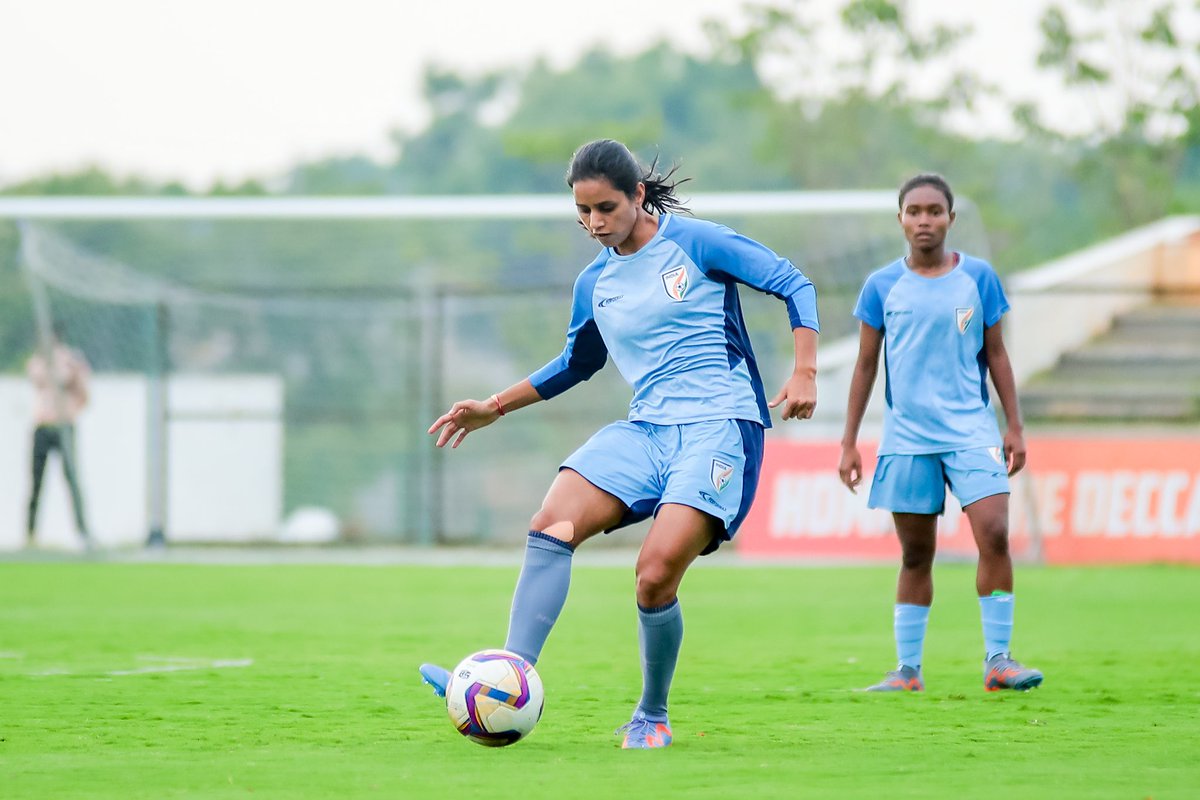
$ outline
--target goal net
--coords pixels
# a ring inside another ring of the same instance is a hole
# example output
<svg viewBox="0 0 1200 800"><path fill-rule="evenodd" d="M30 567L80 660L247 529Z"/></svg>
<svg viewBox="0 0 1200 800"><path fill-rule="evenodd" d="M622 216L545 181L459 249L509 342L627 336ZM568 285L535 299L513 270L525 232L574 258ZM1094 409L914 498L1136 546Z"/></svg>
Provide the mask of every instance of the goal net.
<svg viewBox="0 0 1200 800"><path fill-rule="evenodd" d="M93 401L79 424L78 459L95 537L109 545L136 544L161 534L169 541L353 540L434 543L512 543L520 540L560 461L597 428L626 414L630 391L611 367L563 397L473 435L457 452L437 451L424 431L454 399L486 397L538 368L561 350L575 275L595 255L595 244L581 234L564 197L507 197L335 199L50 199L0 203L3 215L18 222L20 259L34 297L39 329L60 325L69 344L84 351L94 370ZM697 195L690 200L694 214L725 223L793 260L818 285L822 327L821 410L814 424L779 426L770 435L838 438L856 323L849 315L865 274L903 253L904 241L895 220L895 193L883 191ZM764 380L772 392L792 368L791 335L780 303L743 287L742 300ZM984 229L970 204L961 206L951 244L986 256Z"/></svg>

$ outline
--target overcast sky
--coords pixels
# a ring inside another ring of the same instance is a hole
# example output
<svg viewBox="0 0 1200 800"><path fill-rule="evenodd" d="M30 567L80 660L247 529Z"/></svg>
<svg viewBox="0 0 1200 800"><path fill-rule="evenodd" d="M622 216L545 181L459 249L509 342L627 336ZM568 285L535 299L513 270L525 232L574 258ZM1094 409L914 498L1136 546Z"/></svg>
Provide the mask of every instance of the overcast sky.
<svg viewBox="0 0 1200 800"><path fill-rule="evenodd" d="M365 0L0 0L0 185L54 170L70 170L93 162L120 174L182 179L195 186L278 174L299 160L358 153L380 158L389 157L388 132L397 128L417 130L426 118L419 94L422 65L433 62L472 74L502 66L523 65L540 56L564 67L589 46L602 43L616 52L631 53L664 36L693 51L704 48L701 21L712 16L736 24L742 19L741 0L605 0L587 5L560 0L489 0L485 2ZM1035 91L1036 20L1046 0L982 0L949 4L936 0L909 0L915 21L971 22L978 32L969 56L983 75ZM835 0L813 0L811 6L835 7Z"/></svg>

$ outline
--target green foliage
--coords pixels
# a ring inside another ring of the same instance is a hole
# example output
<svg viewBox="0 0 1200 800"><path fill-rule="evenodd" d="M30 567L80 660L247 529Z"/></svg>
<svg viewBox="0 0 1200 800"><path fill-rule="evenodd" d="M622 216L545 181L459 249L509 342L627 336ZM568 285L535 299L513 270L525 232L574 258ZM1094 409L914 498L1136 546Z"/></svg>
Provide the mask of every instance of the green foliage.
<svg viewBox="0 0 1200 800"><path fill-rule="evenodd" d="M55 173L21 182L4 188L3 194L41 196L98 196L164 194L178 194L184 190L177 184L157 185L149 181L136 177L120 178L109 173L98 166L90 166L71 173Z"/></svg>
<svg viewBox="0 0 1200 800"><path fill-rule="evenodd" d="M1043 44L1037 63L1072 92L1101 92L1090 135L1066 135L1054 129L1029 101L1012 100L1013 114L1028 138L1013 142L966 137L945 127L944 117L998 91L946 59L965 39L965 28L914 26L905 0L846 0L836 22L853 42L852 55L836 72L843 84L831 98L813 84L797 96L781 97L763 82L758 69L768 58L794 63L798 75L815 59L819 30L800 1L775 0L746 6L747 25L736 32L710 20L710 56L696 56L661 41L630 57L595 49L562 71L545 63L468 78L447 67L427 67L423 88L433 118L425 130L394 134L398 157L384 165L360 156L297 164L282 186L289 193L331 195L560 192L568 156L582 142L605 135L625 141L647 162L680 163L693 191L896 186L915 170L938 169L977 204L991 238L991 255L1002 269L1025 267L1173 211L1195 208L1197 175L1190 154L1200 140L1193 10L1177 0L1139 11L1133 28L1105 25L1120 3L1112 0L1052 4L1039 21ZM415 237L406 234L394 252L407 269L432 262L504 264L505 244L486 238L446 236L432 226ZM24 194L180 194L182 186L112 176L95 167L9 186L8 192ZM276 258L258 248L256 261L281 264L264 283L317 282L305 270L302 254L320 250L302 232L271 244ZM371 285L380 283L377 259L341 254L338 279ZM942 86L920 97L902 65L937 65ZM256 195L271 191L260 182L212 186L211 195ZM220 259L236 279L249 254ZM191 270L185 253L169 261L185 274ZM567 255L554 247L550 260Z"/></svg>
<svg viewBox="0 0 1200 800"><path fill-rule="evenodd" d="M1081 38L1073 33L1062 8L1052 6L1045 11L1039 23L1039 27L1043 38L1043 46L1037 58L1038 66L1060 69L1067 84L1090 84L1107 82L1111 76L1107 70L1087 59L1079 50L1080 45L1098 40L1096 34Z"/></svg>
<svg viewBox="0 0 1200 800"><path fill-rule="evenodd" d="M1023 104L1017 118L1039 143L1074 145L1069 173L1087 195L1103 197L1112 211L1097 218L1096 229L1125 229L1194 204L1184 198L1195 196L1194 179L1180 170L1197 137L1197 106L1200 99L1200 65L1197 61L1199 8L1176 0L1168 0L1157 7L1133 8L1119 0L1092 0L1086 13L1071 14L1079 9L1052 4L1041 17L1042 46L1037 64L1060 78L1072 98L1085 108L1090 118L1074 120L1076 130L1062 132Z"/></svg>
<svg viewBox="0 0 1200 800"><path fill-rule="evenodd" d="M768 164L760 163L751 155L761 150L765 131L764 107L768 94L750 63L697 59L662 43L631 58L620 58L600 49L585 54L575 67L560 73L541 62L520 78L516 103L501 127L482 122L483 111L518 79L481 78L478 82L438 80L426 93L435 115L429 127L418 135L400 139L401 157L392 168L396 184L420 193L563 192L565 165L574 149L590 139L609 137L624 141L648 163L657 156L705 167L706 187L781 185ZM453 103L443 96L453 87Z"/></svg>

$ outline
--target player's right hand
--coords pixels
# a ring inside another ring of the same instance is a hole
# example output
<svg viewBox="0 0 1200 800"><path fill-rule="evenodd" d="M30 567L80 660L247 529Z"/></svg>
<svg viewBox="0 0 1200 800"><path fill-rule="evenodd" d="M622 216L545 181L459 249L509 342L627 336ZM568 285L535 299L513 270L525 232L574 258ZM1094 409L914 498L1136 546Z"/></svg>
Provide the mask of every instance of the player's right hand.
<svg viewBox="0 0 1200 800"><path fill-rule="evenodd" d="M427 432L438 437L435 444L439 448L443 447L453 439L452 449L457 448L470 432L486 426L498 419L500 415L495 404L488 401L463 400L454 403L448 411L437 419Z"/></svg>
<svg viewBox="0 0 1200 800"><path fill-rule="evenodd" d="M857 494L856 489L862 480L862 460L858 448L854 446L843 446L841 459L838 468L840 479L852 493Z"/></svg>

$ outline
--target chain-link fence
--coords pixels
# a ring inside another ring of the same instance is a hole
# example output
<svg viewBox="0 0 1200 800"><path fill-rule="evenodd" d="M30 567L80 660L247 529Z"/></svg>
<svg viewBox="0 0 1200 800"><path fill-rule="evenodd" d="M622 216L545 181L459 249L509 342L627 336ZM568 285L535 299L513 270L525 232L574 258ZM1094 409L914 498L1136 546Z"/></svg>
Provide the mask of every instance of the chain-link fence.
<svg viewBox="0 0 1200 800"><path fill-rule="evenodd" d="M568 319L573 278L595 255L595 244L580 233L567 207L565 217L397 218L366 213L355 218L263 218L250 211L208 217L177 213L146 217L58 219L49 214L20 223L20 257L42 311L40 324L61 323L70 343L84 351L98 376L132 376L145 380L148 419L125 418L151 432L129 440L146 441L148 527L162 526L168 539L185 521L172 511L180 494L197 488L172 484L173 423L219 421L232 442L211 464L212 481L218 485L223 463L260 456L237 454L254 436L228 432L233 422L278 427L277 455L262 461L281 472L263 491L279 492L280 526L299 509L323 508L336 518L342 537L427 543L520 540L561 459L604 424L626 414L630 391L611 367L561 398L517 413L470 437L457 452L437 451L424 431L453 400L483 398L521 379L559 353ZM855 332L850 312L865 274L904 252L888 192L857 210L838 207L790 213L753 208L717 218L793 260L818 286L824 343ZM764 379L772 392L791 370L791 338L785 311L775 299L742 289L743 305ZM278 385L278 402L239 403L236 376L260 376ZM955 245L987 255L981 224L965 204L955 229ZM168 388L186 376L197 395Z"/></svg>

